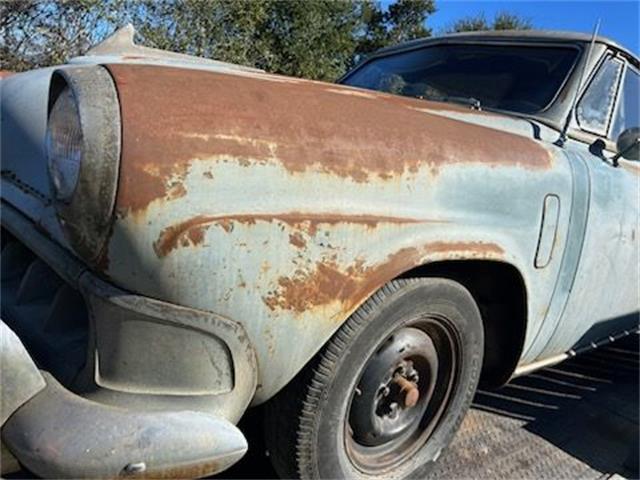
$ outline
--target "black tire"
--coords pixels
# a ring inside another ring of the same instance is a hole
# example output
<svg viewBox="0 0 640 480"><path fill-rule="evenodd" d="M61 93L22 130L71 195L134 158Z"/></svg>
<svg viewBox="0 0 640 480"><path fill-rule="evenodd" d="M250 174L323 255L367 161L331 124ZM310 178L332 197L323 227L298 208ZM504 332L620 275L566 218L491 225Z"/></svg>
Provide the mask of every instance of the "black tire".
<svg viewBox="0 0 640 480"><path fill-rule="evenodd" d="M469 407L477 386L482 365L484 335L480 312L472 296L462 285L446 279L424 278L395 280L384 286L358 309L296 378L265 406L265 429L267 445L274 468L282 478L423 478L453 438ZM411 370L415 386L420 393L417 406L410 406L407 390L398 391L398 376L405 376L406 366ZM377 373L391 371L394 383L371 396L371 385L376 385ZM400 434L376 429L381 425L394 425L410 423ZM381 367L394 354L402 361L386 370ZM423 356L436 364L426 365ZM394 369L396 365L401 365L401 375ZM373 430L364 428L376 424Z"/></svg>

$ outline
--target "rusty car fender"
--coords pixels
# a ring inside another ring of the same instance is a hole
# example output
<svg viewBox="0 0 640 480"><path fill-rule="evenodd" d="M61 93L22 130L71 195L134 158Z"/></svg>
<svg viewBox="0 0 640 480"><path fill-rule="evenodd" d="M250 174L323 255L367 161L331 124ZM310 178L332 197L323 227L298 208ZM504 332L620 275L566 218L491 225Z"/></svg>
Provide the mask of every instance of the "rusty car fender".
<svg viewBox="0 0 640 480"><path fill-rule="evenodd" d="M265 401L287 383L361 303L388 281L414 267L432 262L475 259L510 263L520 272L529 295L527 342L533 337L546 312L564 243L569 210L561 208L553 259L544 270L533 265L545 195L554 190L564 206L570 202L571 174L563 155L531 138L444 116L441 107L427 102L321 83L248 72L222 73L149 66L109 65L120 97L123 128L123 145L115 224L100 264L103 274L122 287L148 296L226 316L244 325L258 356L259 382L255 402Z"/></svg>

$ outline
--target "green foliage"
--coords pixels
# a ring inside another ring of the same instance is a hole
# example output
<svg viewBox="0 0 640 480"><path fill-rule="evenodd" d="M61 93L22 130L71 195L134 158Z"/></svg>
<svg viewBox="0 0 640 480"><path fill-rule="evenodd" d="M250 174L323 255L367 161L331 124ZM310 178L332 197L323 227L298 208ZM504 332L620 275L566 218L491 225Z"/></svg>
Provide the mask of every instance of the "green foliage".
<svg viewBox="0 0 640 480"><path fill-rule="evenodd" d="M528 30L533 29L533 24L531 20L532 19L520 17L515 14L503 11L497 14L494 19L492 30Z"/></svg>
<svg viewBox="0 0 640 480"><path fill-rule="evenodd" d="M147 45L209 58L258 67L273 72L318 79L333 79L342 74L352 62L359 42L358 32L362 27L363 10L369 3L328 0L254 0L250 2L239 0L162 0L143 3L131 2L126 9L132 14L132 20Z"/></svg>
<svg viewBox="0 0 640 480"><path fill-rule="evenodd" d="M472 31L483 31L492 30L483 13L477 15L473 16L464 17L458 20L446 29L446 33L452 33Z"/></svg>
<svg viewBox="0 0 640 480"><path fill-rule="evenodd" d="M22 0L10 0L0 2L0 69L23 70L41 66L60 63L72 56L78 55L105 36L101 33L115 20L115 1L87 0L71 0L56 2L52 1Z"/></svg>
<svg viewBox="0 0 640 480"><path fill-rule="evenodd" d="M43 66L63 63L71 57L81 54L128 22L133 23L139 34L138 42L153 47L262 68L271 72L323 80L332 80L340 76L363 57L383 47L432 35L425 22L435 10L434 0L397 0L384 9L378 0L0 0L0 69L20 71ZM500 12L489 22L483 14L460 19L448 28L447 32L514 29L520 30L533 28L531 21L508 12Z"/></svg>
<svg viewBox="0 0 640 480"><path fill-rule="evenodd" d="M332 80L341 75L360 58L384 46L431 35L431 30L425 26L427 17L435 11L434 0L398 0L386 9L374 0L70 0L6 0L0 3L0 56L2 69L19 70L60 63L85 51L128 22L132 22L138 31L140 43L158 48L262 68L267 71L324 80Z"/></svg>
<svg viewBox="0 0 640 480"><path fill-rule="evenodd" d="M427 17L436 11L434 0L398 0L390 5L386 11L382 10L376 2L366 1L362 4L362 33L358 39L356 51L356 58L362 57L386 46L391 45L418 38L429 37L432 32L426 25Z"/></svg>
<svg viewBox="0 0 640 480"><path fill-rule="evenodd" d="M455 22L446 29L446 33L452 33L474 31L505 30L528 30L534 28L530 19L521 17L509 12L504 11L496 14L492 21L488 21L483 13L473 16L464 17Z"/></svg>

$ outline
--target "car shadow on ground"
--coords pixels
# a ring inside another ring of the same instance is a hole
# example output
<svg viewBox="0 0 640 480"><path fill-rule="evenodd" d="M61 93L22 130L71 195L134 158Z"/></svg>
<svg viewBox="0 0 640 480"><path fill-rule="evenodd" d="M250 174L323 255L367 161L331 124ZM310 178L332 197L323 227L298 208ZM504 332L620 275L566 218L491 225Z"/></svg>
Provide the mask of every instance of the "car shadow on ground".
<svg viewBox="0 0 640 480"><path fill-rule="evenodd" d="M433 478L600 478L616 473L629 478L638 478L639 398L638 386L639 364L639 336L634 334L614 343L556 365L516 379L499 390L480 390L452 445L442 456L432 474ZM249 442L250 450L240 463L215 478L272 478L276 475L269 462L268 453L262 438L262 417L260 409L253 409L239 424Z"/></svg>

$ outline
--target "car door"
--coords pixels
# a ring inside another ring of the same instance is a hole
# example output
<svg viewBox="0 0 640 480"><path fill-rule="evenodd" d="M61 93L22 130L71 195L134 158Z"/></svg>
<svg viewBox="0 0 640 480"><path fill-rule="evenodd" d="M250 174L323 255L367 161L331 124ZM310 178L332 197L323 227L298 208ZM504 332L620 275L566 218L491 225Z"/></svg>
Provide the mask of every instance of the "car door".
<svg viewBox="0 0 640 480"><path fill-rule="evenodd" d="M638 270L639 232L639 171L637 163L622 159L616 167L613 148L617 135L627 128L639 126L638 113L638 70L622 58L610 51L602 60L580 100L576 112L576 122L580 138L588 141L571 140L567 144L567 154L570 160L579 164L585 175L574 178L581 188L587 190L586 221L582 242L575 242L570 248L579 249L580 257L570 293L562 315L541 357L546 357L582 347L638 326L640 283Z"/></svg>

